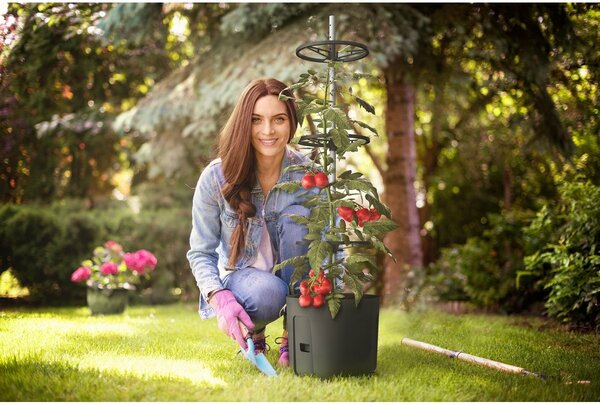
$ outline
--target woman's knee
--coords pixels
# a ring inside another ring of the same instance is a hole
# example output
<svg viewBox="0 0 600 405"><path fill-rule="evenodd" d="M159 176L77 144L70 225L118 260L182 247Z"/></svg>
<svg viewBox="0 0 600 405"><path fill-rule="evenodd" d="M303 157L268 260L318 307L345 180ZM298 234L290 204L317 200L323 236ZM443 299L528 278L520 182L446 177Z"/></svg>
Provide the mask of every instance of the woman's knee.
<svg viewBox="0 0 600 405"><path fill-rule="evenodd" d="M225 283L225 287L231 290L236 298L244 307L246 311L253 320L257 321L270 322L278 318L281 310L285 304L285 300L288 293L288 288L284 281L269 272L249 268L235 271L234 273L230 274Z"/></svg>

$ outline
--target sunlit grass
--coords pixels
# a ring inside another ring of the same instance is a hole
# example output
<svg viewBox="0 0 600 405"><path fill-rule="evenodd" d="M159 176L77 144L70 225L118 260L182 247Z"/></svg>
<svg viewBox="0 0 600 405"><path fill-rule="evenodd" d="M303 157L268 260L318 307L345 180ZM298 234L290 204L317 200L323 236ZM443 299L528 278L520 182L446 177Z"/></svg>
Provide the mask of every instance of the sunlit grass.
<svg viewBox="0 0 600 405"><path fill-rule="evenodd" d="M193 305L178 304L158 307L129 307L124 315L91 317L87 308L25 309L0 311L0 401L564 401L590 401L600 399L600 336L592 334L578 334L560 330L546 321L534 318L475 315L454 316L435 312L413 313L391 310L381 311L378 367L375 375L360 377L338 377L327 380L296 376L289 369L281 371L278 379L263 376L236 352L235 344L224 337L217 328L215 321L201 321ZM546 380L504 373L400 345L403 336L519 366L550 375ZM273 339L281 333L281 320L267 330L273 350L267 354L269 359L275 365L277 356Z"/></svg>

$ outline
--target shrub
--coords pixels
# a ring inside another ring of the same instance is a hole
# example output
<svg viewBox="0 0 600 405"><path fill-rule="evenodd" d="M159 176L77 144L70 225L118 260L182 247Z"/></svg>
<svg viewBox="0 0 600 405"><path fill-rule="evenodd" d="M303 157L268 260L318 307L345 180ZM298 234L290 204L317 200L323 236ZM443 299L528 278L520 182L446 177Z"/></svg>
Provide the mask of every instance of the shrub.
<svg viewBox="0 0 600 405"><path fill-rule="evenodd" d="M35 208L25 207L20 207L16 212L3 223L3 231L7 237L8 245L8 259L6 264L11 267L15 276L21 285L28 288L34 301L47 302L46 298L53 301L62 296L66 299L72 298L72 290L68 289L70 256L61 254L62 240L64 236L64 229L57 218L52 213Z"/></svg>
<svg viewBox="0 0 600 405"><path fill-rule="evenodd" d="M146 211L136 214L129 209L87 210L72 201L67 210L63 205L43 206L21 206L7 205L0 208L0 273L12 267L12 272L21 285L30 291L30 301L43 304L56 303L84 302L85 290L70 282L70 275L96 246L109 239L120 240L128 250L147 249L155 253L159 263L151 280L142 283L141 300L150 303L170 302L177 298L172 294L174 290L179 291L184 298L197 298L197 289L186 258L190 230L189 209L181 208Z"/></svg>
<svg viewBox="0 0 600 405"><path fill-rule="evenodd" d="M511 312L523 309L538 297L534 288L517 294L515 279L517 271L522 268L524 255L522 227L528 223L529 214L525 212L512 211L503 215L488 214L490 227L484 231L482 237L470 237L465 244L441 249L441 256L428 270L428 284L432 285L435 294L442 300L467 300L479 307L498 308Z"/></svg>
<svg viewBox="0 0 600 405"><path fill-rule="evenodd" d="M142 284L145 288L153 287L143 295L145 302L154 303L170 302L174 299L170 291L174 288L179 288L184 298L188 299L197 298L197 288L186 257L186 253L189 248L189 238L191 227L191 214L189 208L176 208L144 211L137 215L125 217L119 223L117 228L112 233L112 238L120 240L124 245L133 250L143 248L151 250L160 261L154 273L150 284Z"/></svg>
<svg viewBox="0 0 600 405"><path fill-rule="evenodd" d="M519 273L519 282L525 277L529 282L544 288L548 293L546 304L548 314L564 322L593 326L600 325L600 257L599 253L600 241L600 187L588 182L566 182L559 188L560 200L558 204L552 207L546 206L539 211L536 218L524 231L527 236L543 248L524 258L525 270Z"/></svg>

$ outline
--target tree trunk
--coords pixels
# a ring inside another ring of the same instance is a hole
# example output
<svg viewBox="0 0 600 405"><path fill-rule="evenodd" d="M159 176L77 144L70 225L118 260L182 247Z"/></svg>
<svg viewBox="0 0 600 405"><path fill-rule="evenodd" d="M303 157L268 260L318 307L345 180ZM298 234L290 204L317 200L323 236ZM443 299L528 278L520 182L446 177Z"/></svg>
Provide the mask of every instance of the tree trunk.
<svg viewBox="0 0 600 405"><path fill-rule="evenodd" d="M395 263L389 256L385 259L383 302L388 305L401 304L406 305L412 283L413 269L422 266L422 257L419 214L416 205L416 194L414 186L416 175L416 148L414 128L415 104L415 90L405 75L401 64L396 63L384 70L387 92L386 130L388 137L387 170L383 177L386 201L399 228L386 235L385 242L397 260Z"/></svg>

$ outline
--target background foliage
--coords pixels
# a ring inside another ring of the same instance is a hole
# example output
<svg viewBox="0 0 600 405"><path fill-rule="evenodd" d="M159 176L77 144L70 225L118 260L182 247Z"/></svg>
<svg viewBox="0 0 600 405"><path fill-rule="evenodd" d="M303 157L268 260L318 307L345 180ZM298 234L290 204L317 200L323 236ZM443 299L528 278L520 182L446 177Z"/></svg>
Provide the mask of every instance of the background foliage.
<svg viewBox="0 0 600 405"><path fill-rule="evenodd" d="M412 298L467 301L478 307L509 312L532 310L543 302L548 314L566 322L598 325L598 213L594 205L600 180L598 73L600 11L596 4L458 4L326 4L126 4L10 3L0 21L0 162L2 272L10 268L33 296L71 294L67 274L104 238L113 237L131 249L142 247L158 252L159 265L155 287L167 301L175 287L186 297L197 295L185 258L192 188L202 168L213 156L218 131L242 88L256 76L275 76L287 82L311 66L299 62L291 50L305 41L323 39L329 13L337 16L339 37L368 43L372 56L355 65L356 70L382 77L400 71L414 90L417 179L415 184L424 261L423 267L410 270ZM381 134L366 148L347 158L346 166L362 172L378 186L387 173L388 137L382 119L350 107L349 117L367 122ZM352 91L373 105L379 116L386 113L389 82L357 80ZM373 284L380 291L385 280L377 279ZM75 300L83 293L72 291Z"/></svg>

